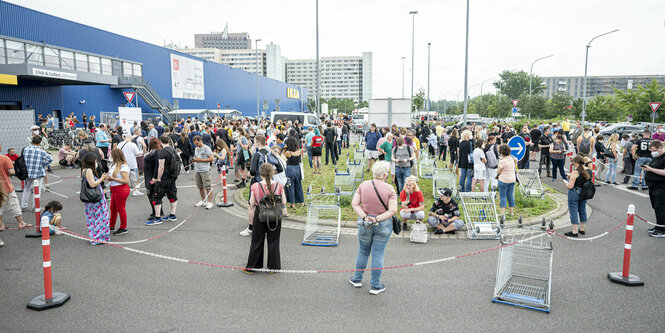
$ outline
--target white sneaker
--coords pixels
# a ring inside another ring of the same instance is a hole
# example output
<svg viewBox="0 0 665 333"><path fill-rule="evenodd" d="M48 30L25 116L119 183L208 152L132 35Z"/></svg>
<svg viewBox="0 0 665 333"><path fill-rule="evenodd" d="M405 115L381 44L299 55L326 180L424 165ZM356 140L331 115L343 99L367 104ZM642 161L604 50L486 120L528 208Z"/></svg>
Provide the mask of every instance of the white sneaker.
<svg viewBox="0 0 665 333"><path fill-rule="evenodd" d="M191 173L190 172L190 170L188 170L184 173L187 174Z"/></svg>
<svg viewBox="0 0 665 333"><path fill-rule="evenodd" d="M244 236L250 236L252 234L252 230L251 230L248 228L247 228L239 233L241 234L239 235Z"/></svg>
<svg viewBox="0 0 665 333"><path fill-rule="evenodd" d="M143 193L138 190L134 190L132 194L132 196L140 196L144 194L145 193Z"/></svg>
<svg viewBox="0 0 665 333"><path fill-rule="evenodd" d="M213 207L214 207L212 202L208 202L206 206L207 211L208 210L213 209Z"/></svg>
<svg viewBox="0 0 665 333"><path fill-rule="evenodd" d="M196 205L195 203L195 207L200 207L204 205L206 203L203 201L199 201Z"/></svg>

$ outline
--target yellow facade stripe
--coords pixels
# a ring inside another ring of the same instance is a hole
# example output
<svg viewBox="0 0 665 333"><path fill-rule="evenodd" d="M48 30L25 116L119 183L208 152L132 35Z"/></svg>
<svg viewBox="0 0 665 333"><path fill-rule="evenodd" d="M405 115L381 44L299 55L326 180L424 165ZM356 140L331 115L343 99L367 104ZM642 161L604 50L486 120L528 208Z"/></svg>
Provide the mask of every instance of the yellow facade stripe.
<svg viewBox="0 0 665 333"><path fill-rule="evenodd" d="M0 84L17 85L17 76L15 75L0 74Z"/></svg>

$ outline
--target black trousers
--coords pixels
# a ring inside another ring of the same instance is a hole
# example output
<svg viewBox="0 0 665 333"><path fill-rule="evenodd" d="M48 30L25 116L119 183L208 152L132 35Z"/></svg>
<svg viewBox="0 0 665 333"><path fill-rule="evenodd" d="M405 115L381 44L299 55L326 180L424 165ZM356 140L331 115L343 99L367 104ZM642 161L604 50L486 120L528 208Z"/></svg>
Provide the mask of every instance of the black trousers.
<svg viewBox="0 0 665 333"><path fill-rule="evenodd" d="M330 143L326 142L325 145L326 151L325 164L328 165L329 161L329 153L330 155L332 160L332 164L336 166L337 161L336 150L336 143Z"/></svg>
<svg viewBox="0 0 665 333"><path fill-rule="evenodd" d="M646 184L649 186L649 194L650 200L652 207L655 211L656 219L656 223L661 226L656 228L661 231L665 231L665 182L650 182Z"/></svg>
<svg viewBox="0 0 665 333"><path fill-rule="evenodd" d="M269 230L267 224L260 222L258 216L259 211L257 207L253 219L253 225L250 248L247 265L245 266L248 268L263 268L264 246L265 240L267 237L268 245L267 243L268 249L267 268L276 270L281 269L280 250L281 221L280 220L275 231ZM271 227L275 227L272 223Z"/></svg>
<svg viewBox="0 0 665 333"><path fill-rule="evenodd" d="M540 175L542 168L543 165L547 166L546 167L546 172L548 177L552 176L551 175L551 166L550 168L551 163L551 159L549 154L543 154L541 151L540 157L538 171L539 175Z"/></svg>
<svg viewBox="0 0 665 333"><path fill-rule="evenodd" d="M446 160L447 146L443 145L439 145L439 158L443 161L445 161Z"/></svg>
<svg viewBox="0 0 665 333"><path fill-rule="evenodd" d="M623 184L627 184L630 182L631 176L634 172L635 160L631 158L633 157L627 156L629 157L624 158L624 170L626 175L623 180Z"/></svg>
<svg viewBox="0 0 665 333"><path fill-rule="evenodd" d="M189 171L190 169L191 160L190 156L183 154L181 154L182 165L185 171Z"/></svg>

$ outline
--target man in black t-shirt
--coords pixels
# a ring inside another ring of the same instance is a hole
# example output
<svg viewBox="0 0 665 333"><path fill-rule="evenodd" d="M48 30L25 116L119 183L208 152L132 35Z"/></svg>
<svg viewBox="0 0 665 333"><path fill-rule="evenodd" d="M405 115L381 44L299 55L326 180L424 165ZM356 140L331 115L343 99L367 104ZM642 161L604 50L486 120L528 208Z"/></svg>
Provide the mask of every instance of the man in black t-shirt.
<svg viewBox="0 0 665 333"><path fill-rule="evenodd" d="M519 136L523 138L526 144L523 158L519 161L518 162L518 168L521 169L527 169L530 167L529 158L529 153L534 143L531 139L528 128L525 124L520 132Z"/></svg>
<svg viewBox="0 0 665 333"><path fill-rule="evenodd" d="M336 144L336 139L337 135L336 130L333 126L329 121L326 126L326 130L324 132L326 156L325 161L325 165L328 165L329 161L329 154L331 158L333 166L337 164L337 157L335 152Z"/></svg>
<svg viewBox="0 0 665 333"><path fill-rule="evenodd" d="M658 238L665 238L665 148L661 142L657 140L653 140L649 145L650 152L653 160L645 168L646 173L645 176L646 181L649 187L649 195L653 210L655 210L656 220L658 227L646 230L650 233L650 236Z"/></svg>
<svg viewBox="0 0 665 333"><path fill-rule="evenodd" d="M122 133L122 128L123 127L119 126L115 128L111 128L110 132L112 136L112 144L111 149L113 149L117 148L117 145L121 143L123 140L121 135Z"/></svg>
<svg viewBox="0 0 665 333"><path fill-rule="evenodd" d="M461 217L459 206L452 197L452 190L449 188L444 188L439 190L439 197L433 204L430 210L428 221L429 225L436 228L435 234L441 234L446 233L455 234L455 231L461 228L465 224Z"/></svg>
<svg viewBox="0 0 665 333"><path fill-rule="evenodd" d="M537 127L535 127L530 131L530 135L534 143L539 143L540 138L542 134L541 130ZM531 153L530 159L535 162L538 149L533 149Z"/></svg>
<svg viewBox="0 0 665 333"><path fill-rule="evenodd" d="M546 165L546 169L547 177L551 179L551 170L550 165L551 163L550 152L549 148L552 143L552 139L550 137L550 127L548 126L543 129L543 135L540 136L538 141L533 140L538 143L540 150L541 154L539 162L538 172L540 177L543 163Z"/></svg>
<svg viewBox="0 0 665 333"><path fill-rule="evenodd" d="M504 144L508 144L508 142L515 134L512 130L511 126L509 125L508 124L504 132L501 136L501 143Z"/></svg>
<svg viewBox="0 0 665 333"><path fill-rule="evenodd" d="M349 146L349 126L347 122L344 122L342 126L342 147L344 148L348 148Z"/></svg>
<svg viewBox="0 0 665 333"><path fill-rule="evenodd" d="M158 161L157 166L157 170L155 178L150 182L155 185L152 201L154 206L155 216L154 220L145 222L146 225L157 225L162 223L162 221L176 221L177 195L177 190L176 185L177 175L171 174L172 165L178 162L173 159L178 155L170 144L171 139L167 136L161 136L160 139L163 148L158 153L157 157ZM165 195L171 204L171 209L170 214L162 219L159 215L162 207L162 200Z"/></svg>
<svg viewBox="0 0 665 333"><path fill-rule="evenodd" d="M629 188L635 190L639 188L638 187L643 170L642 166L650 163L652 159L651 152L649 149L649 145L652 140L650 131L646 130L643 133L643 137L637 140L633 146L631 153L636 161L635 163L634 170L632 186ZM642 176L641 185L643 190L648 190L645 180Z"/></svg>

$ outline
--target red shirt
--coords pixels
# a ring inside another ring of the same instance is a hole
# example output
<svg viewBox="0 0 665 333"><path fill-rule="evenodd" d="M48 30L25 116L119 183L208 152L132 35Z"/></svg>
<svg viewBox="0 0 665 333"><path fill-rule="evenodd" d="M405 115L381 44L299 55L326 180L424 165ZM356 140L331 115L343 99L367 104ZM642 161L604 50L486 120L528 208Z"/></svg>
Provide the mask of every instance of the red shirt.
<svg viewBox="0 0 665 333"><path fill-rule="evenodd" d="M416 208L424 204L424 197L422 191L417 191L410 194L409 199L408 208ZM406 192L404 189L400 194L400 201L403 202L407 201L407 197Z"/></svg>
<svg viewBox="0 0 665 333"><path fill-rule="evenodd" d="M12 162L14 162L18 159L19 155L17 154L12 155L8 154L6 154L7 158L8 156L9 158Z"/></svg>
<svg viewBox="0 0 665 333"><path fill-rule="evenodd" d="M312 137L312 147L314 148L321 147L324 141L324 138L321 136L316 136Z"/></svg>

